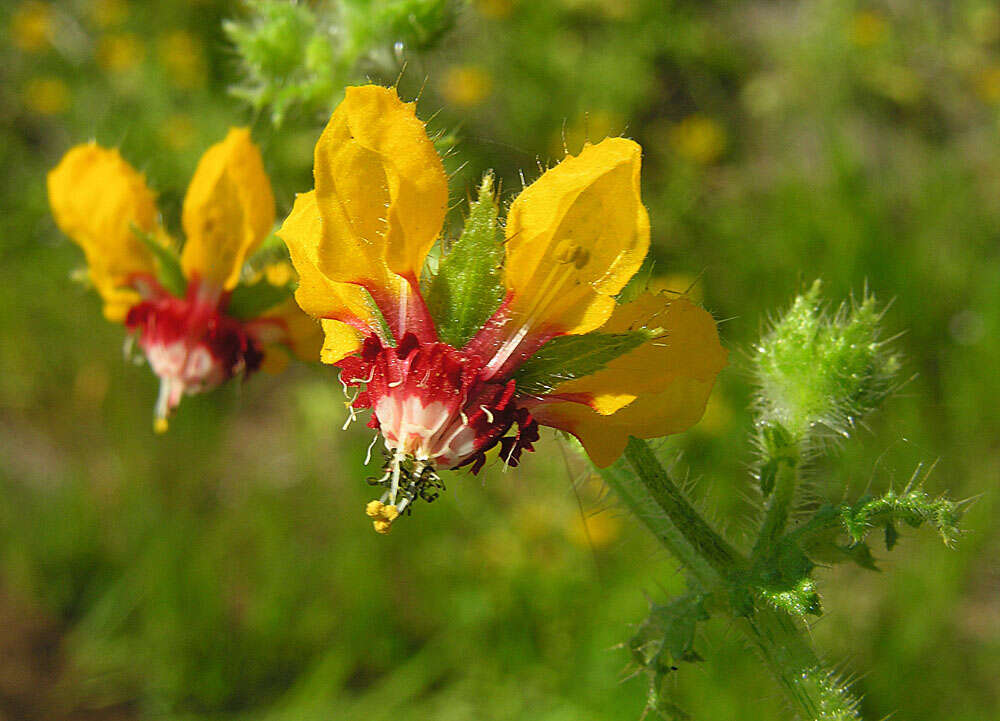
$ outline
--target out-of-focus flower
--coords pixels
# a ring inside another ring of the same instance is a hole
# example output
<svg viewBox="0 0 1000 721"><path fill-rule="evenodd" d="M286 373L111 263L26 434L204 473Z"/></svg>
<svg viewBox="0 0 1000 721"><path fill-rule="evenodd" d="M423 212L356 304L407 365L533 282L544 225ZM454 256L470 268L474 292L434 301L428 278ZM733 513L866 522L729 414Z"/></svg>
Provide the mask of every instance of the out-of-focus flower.
<svg viewBox="0 0 1000 721"><path fill-rule="evenodd" d="M202 44L190 32L178 30L161 37L158 43L158 53L160 61L165 69L168 82L180 89L193 89L204 85L207 71Z"/></svg>
<svg viewBox="0 0 1000 721"><path fill-rule="evenodd" d="M129 11L129 4L127 0L94 0L89 7L89 13L92 20L99 28L105 29L121 25L127 19Z"/></svg>
<svg viewBox="0 0 1000 721"><path fill-rule="evenodd" d="M184 396L212 389L239 373L249 375L274 355L288 350L309 358L319 352L318 327L295 307L288 287L239 285L240 272L245 260L270 232L274 221L274 200L260 155L246 129L232 129L224 141L211 147L200 161L184 201L182 223L187 239L180 256L158 221L154 198L143 177L116 152L91 143L72 148L48 177L49 200L58 226L85 251L91 281L103 299L106 318L125 324L161 382L153 427L165 431L168 417Z"/></svg>
<svg viewBox="0 0 1000 721"><path fill-rule="evenodd" d="M185 113L176 113L167 117L159 127L159 134L162 140L172 151L183 151L189 149L194 143L197 138L197 130L191 116Z"/></svg>
<svg viewBox="0 0 1000 721"><path fill-rule="evenodd" d="M52 76L32 78L26 85L24 93L25 105L34 112L40 115L56 115L64 113L69 109L71 102L71 93L67 84L60 78Z"/></svg>
<svg viewBox="0 0 1000 721"><path fill-rule="evenodd" d="M568 539L577 547L598 549L605 548L619 538L623 527L622 518L605 511L594 514L578 514L573 517L573 521L567 532Z"/></svg>
<svg viewBox="0 0 1000 721"><path fill-rule="evenodd" d="M141 40L137 35L130 33L117 33L104 36L99 40L96 53L97 64L104 70L115 73L124 73L135 69L142 61L145 55L145 48Z"/></svg>
<svg viewBox="0 0 1000 721"><path fill-rule="evenodd" d="M490 94L492 90L492 77L483 67L471 65L453 66L447 70L442 87L442 94L449 103L468 108L481 104Z"/></svg>
<svg viewBox="0 0 1000 721"><path fill-rule="evenodd" d="M509 17L513 11L516 0L475 0L474 5L479 12L486 17L493 19L503 19Z"/></svg>
<svg viewBox="0 0 1000 721"><path fill-rule="evenodd" d="M975 81L975 89L978 96L984 101L988 103L995 104L1000 103L1000 65L995 65L981 71Z"/></svg>
<svg viewBox="0 0 1000 721"><path fill-rule="evenodd" d="M851 19L848 30L848 36L851 42L860 47L871 47L879 44L886 38L888 30L888 24L884 16L874 11L862 11L855 14Z"/></svg>
<svg viewBox="0 0 1000 721"><path fill-rule="evenodd" d="M496 235L491 179L484 181L475 217L467 223L465 258L446 254L441 267L449 285L429 287L427 301L419 283L426 256L441 232L448 205L447 179L441 162L411 104L401 102L392 88L350 87L315 146L315 190L300 195L278 234L286 243L301 281L295 297L302 309L322 321L326 337L321 360L340 367L342 385L359 389L351 408L372 410L369 426L379 430L390 456L379 480L387 491L365 509L381 533L417 498L434 498L441 484L436 471L469 465L477 473L494 447L502 463L513 467L538 439L539 423L574 434L597 465L608 466L621 454L630 435L651 438L684 431L700 418L714 381L727 360L711 316L684 297L639 292L633 302L619 304L615 299L644 262L649 243L649 220L639 194L640 146L624 138L608 138L566 158L524 190L510 206L502 245ZM456 334L453 314L488 297L487 314ZM437 303L434 290L443 286L449 302Z"/></svg>
<svg viewBox="0 0 1000 721"><path fill-rule="evenodd" d="M27 52L38 52L47 48L51 44L53 27L52 9L50 5L46 3L30 0L20 4L11 16L10 23L11 40L16 47Z"/></svg>
<svg viewBox="0 0 1000 721"><path fill-rule="evenodd" d="M726 148L726 135L722 126L712 118L696 114L685 118L670 129L669 137L671 144L677 153L690 160L706 165L713 163L720 158Z"/></svg>

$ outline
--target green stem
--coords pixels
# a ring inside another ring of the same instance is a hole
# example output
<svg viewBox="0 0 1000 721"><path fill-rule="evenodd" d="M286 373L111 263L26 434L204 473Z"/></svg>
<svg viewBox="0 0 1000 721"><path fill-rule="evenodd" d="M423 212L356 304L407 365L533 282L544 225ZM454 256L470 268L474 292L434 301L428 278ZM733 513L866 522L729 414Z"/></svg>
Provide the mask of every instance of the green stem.
<svg viewBox="0 0 1000 721"><path fill-rule="evenodd" d="M746 636L776 679L787 696L810 721L844 721L860 719L856 700L851 695L847 687L826 671L802 631L787 614L766 607L758 610L751 616L739 619L738 626Z"/></svg>
<svg viewBox="0 0 1000 721"><path fill-rule="evenodd" d="M775 468L774 485L765 505L765 513L760 532L752 553L754 558L771 548L784 531L787 525L800 481L800 456L799 444L783 434L779 434L782 440L768 455L765 465L773 464Z"/></svg>
<svg viewBox="0 0 1000 721"><path fill-rule="evenodd" d="M720 590L735 581L748 564L747 559L708 524L688 501L656 457L646 442L631 437L624 453L624 459L601 471L601 475L636 516L685 567L702 590ZM764 606L747 616L738 616L737 625L757 651L799 713L811 721L846 721L859 718L855 702L846 688L825 671L801 628L786 614ZM774 528L784 528L798 475L793 471L791 479L776 479L775 494L780 483L785 489L781 497L788 498L779 524L780 511L774 510Z"/></svg>
<svg viewBox="0 0 1000 721"><path fill-rule="evenodd" d="M677 558L695 575L704 586L714 586L745 564L745 560L738 551L709 526L688 501L644 441L632 437L625 449L624 458L631 467L631 473L622 461L603 472L604 478L616 491L624 502L667 548Z"/></svg>

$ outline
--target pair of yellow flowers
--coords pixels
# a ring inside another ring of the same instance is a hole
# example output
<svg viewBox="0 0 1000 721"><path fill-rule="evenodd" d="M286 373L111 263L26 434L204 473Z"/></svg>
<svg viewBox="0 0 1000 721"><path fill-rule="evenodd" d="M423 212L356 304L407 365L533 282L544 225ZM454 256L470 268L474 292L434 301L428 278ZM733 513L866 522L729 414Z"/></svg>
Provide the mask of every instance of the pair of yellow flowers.
<svg viewBox="0 0 1000 721"><path fill-rule="evenodd" d="M562 161L521 192L509 207L505 230L502 297L493 313L461 348L442 343L421 287L426 257L441 234L448 206L447 178L440 159L413 107L390 89L372 85L349 88L315 146L315 190L300 195L277 234L287 246L299 280L294 298L302 312L320 320L325 340L320 351L318 328L289 301L241 282L245 262L271 232L275 219L274 200L259 151L245 129L235 129L202 157L183 203L182 226L187 239L179 253L159 222L153 196L142 176L113 151L91 144L73 148L48 177L50 201L59 227L85 250L92 282L103 298L106 317L127 324L162 383L156 415L161 425L183 395L213 388L238 373L276 365L283 349L339 366L345 388L356 387L353 409L371 409L371 425L386 442L385 495L368 509L380 530L435 483L435 470L470 464L477 471L493 448L511 466L537 440L539 423L573 433L598 465L608 465L620 455L629 436L652 438L684 430L700 418L716 376L727 360L711 316L680 295L643 293L627 304L615 299L644 262L649 244L649 220L640 197L640 146L623 138L606 139ZM657 329L582 375L567 370L562 381L541 388L520 383L519 369L567 337L624 338L642 328Z"/></svg>

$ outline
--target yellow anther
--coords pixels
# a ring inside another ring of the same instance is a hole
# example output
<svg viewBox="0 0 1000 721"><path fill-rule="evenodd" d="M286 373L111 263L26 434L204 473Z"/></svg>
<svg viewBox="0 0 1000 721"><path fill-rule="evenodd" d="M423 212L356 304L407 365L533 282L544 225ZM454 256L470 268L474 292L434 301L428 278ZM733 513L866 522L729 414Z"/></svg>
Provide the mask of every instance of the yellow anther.
<svg viewBox="0 0 1000 721"><path fill-rule="evenodd" d="M381 501L373 500L366 505L366 515L372 518L375 531L381 534L385 534L389 532L392 522L399 517L400 513L395 505L385 505Z"/></svg>
<svg viewBox="0 0 1000 721"><path fill-rule="evenodd" d="M162 417L158 417L154 419L153 428L155 433L160 434L166 433L169 425L167 419Z"/></svg>

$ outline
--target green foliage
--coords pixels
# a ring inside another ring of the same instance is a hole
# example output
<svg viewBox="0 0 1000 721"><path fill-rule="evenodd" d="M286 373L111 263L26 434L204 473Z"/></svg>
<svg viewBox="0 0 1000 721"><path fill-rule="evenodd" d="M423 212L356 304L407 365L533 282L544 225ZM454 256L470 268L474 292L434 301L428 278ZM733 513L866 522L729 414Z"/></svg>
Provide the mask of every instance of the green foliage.
<svg viewBox="0 0 1000 721"><path fill-rule="evenodd" d="M514 376L520 393L541 395L550 392L561 383L596 373L604 368L611 361L659 336L659 331L641 329L622 333L606 333L594 332L582 335L559 336L550 341L518 368Z"/></svg>
<svg viewBox="0 0 1000 721"><path fill-rule="evenodd" d="M496 310L504 294L503 271L502 266L504 255L501 231L498 224L498 211L493 188L494 181L492 173L486 173L480 185L477 199L471 203L461 236L452 245L440 263L438 271L429 284L427 295L427 302L442 340L458 348L464 346Z"/></svg>
<svg viewBox="0 0 1000 721"><path fill-rule="evenodd" d="M233 94L245 100L258 110L269 108L271 120L275 126L281 126L289 110L295 106L301 106L308 112L328 103L339 89L335 83L339 78L328 26L307 5L281 0L247 0L250 19L245 21L227 20L223 25L226 35L233 44L242 62L244 78L242 83L232 88Z"/></svg>
<svg viewBox="0 0 1000 721"><path fill-rule="evenodd" d="M246 0L247 18L225 20L223 28L241 61L243 81L230 89L232 93L248 102L257 110L269 110L272 125L280 127L292 109L296 108L306 115L332 108L347 83L364 78L361 65L376 65L389 81L398 73L404 47L425 48L440 38L452 24L454 15L453 0L329 0L311 5L290 0Z"/></svg>
<svg viewBox="0 0 1000 721"><path fill-rule="evenodd" d="M691 717L672 701L667 687L667 677L679 669L673 664L682 662L693 663L703 660L693 648L698 623L710 619L705 606L705 597L697 594L690 594L663 606L650 602L650 612L628 643L636 673L645 673L649 683L645 713L654 712L664 719L680 721Z"/></svg>

